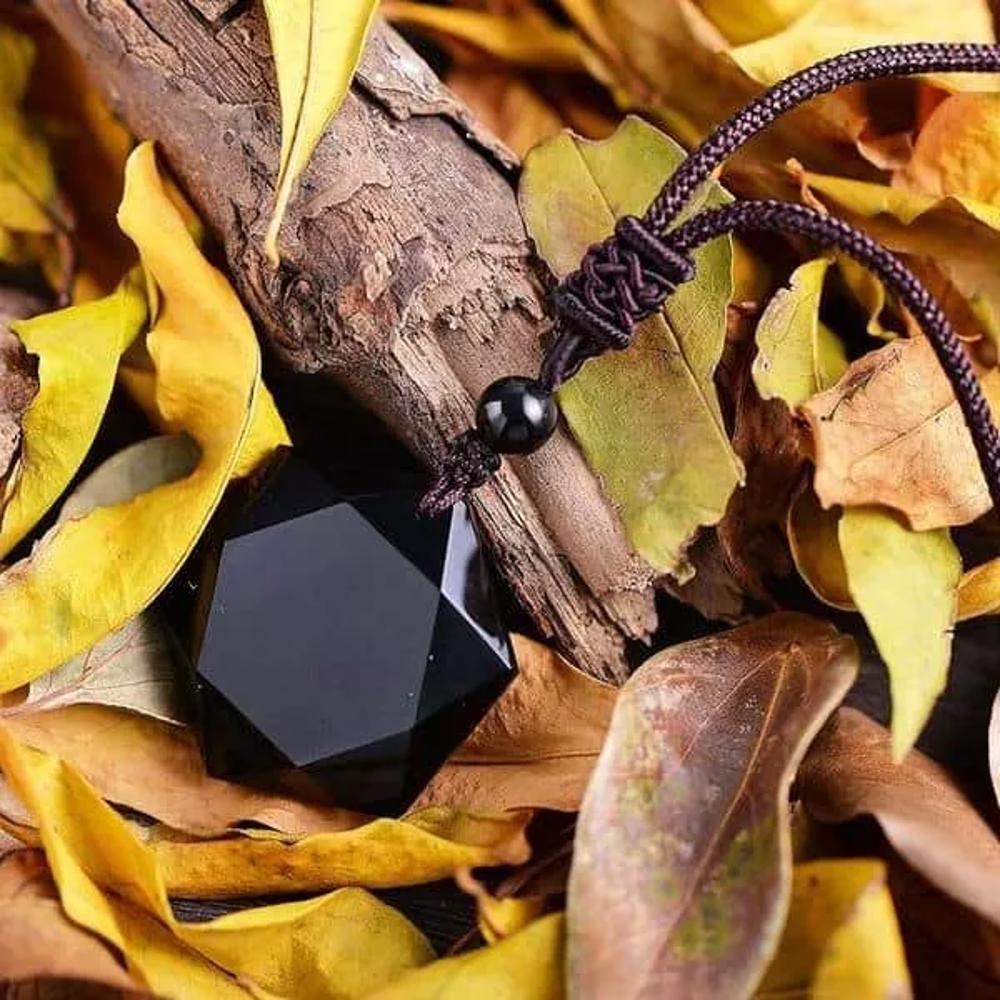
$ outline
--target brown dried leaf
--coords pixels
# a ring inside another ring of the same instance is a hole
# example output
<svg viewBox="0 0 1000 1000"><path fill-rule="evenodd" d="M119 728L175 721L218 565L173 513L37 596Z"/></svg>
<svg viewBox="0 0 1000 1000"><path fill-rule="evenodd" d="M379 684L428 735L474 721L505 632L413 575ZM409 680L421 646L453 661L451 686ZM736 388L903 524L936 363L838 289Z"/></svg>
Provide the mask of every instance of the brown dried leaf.
<svg viewBox="0 0 1000 1000"><path fill-rule="evenodd" d="M812 736L849 687L857 669L854 643L829 625L801 614L773 615L724 634L673 647L647 661L622 689L606 743L581 809L569 890L569 987L576 997L743 996L754 987L777 943L790 891L791 857L787 796L793 773Z"/></svg>
<svg viewBox="0 0 1000 1000"><path fill-rule="evenodd" d="M601 748L619 690L578 671L554 651L517 634L513 638L520 673L466 741L449 759L414 805L414 810L436 804L488 809L539 808L576 811Z"/></svg>
<svg viewBox="0 0 1000 1000"><path fill-rule="evenodd" d="M1000 993L1000 929L931 885L911 868L897 858L891 858L889 869L889 884L897 909L912 978L921 997L955 997L964 1000L994 1000Z"/></svg>
<svg viewBox="0 0 1000 1000"><path fill-rule="evenodd" d="M148 814L175 828L203 835L217 834L244 820L270 826L290 835L349 829L367 818L343 809L305 802L212 778L207 774L195 736L187 730L122 709L97 705L74 705L63 708L16 715L5 720L5 726L27 745L51 752L77 767L105 798Z"/></svg>
<svg viewBox="0 0 1000 1000"><path fill-rule="evenodd" d="M824 506L879 504L899 510L917 531L969 523L990 508L989 495L968 431L955 398L929 343L923 337L898 340L855 361L837 386L810 399L801 407L813 431L816 456L815 490ZM1000 371L991 371L982 378L983 388L995 408L1000 404Z"/></svg>
<svg viewBox="0 0 1000 1000"><path fill-rule="evenodd" d="M110 950L100 940L70 921L63 912L56 889L42 854L31 850L23 850L9 855L0 862L0 983L27 981L38 979L70 979L100 984L129 991L144 992L139 984L120 965Z"/></svg>
<svg viewBox="0 0 1000 1000"><path fill-rule="evenodd" d="M805 471L808 455L804 430L781 399L763 400L752 376L753 335L744 340L731 341L717 376L724 397L731 401L734 413L732 444L746 471L745 485L731 496L725 515L716 528L727 564L743 588L758 599L768 599L767 579L786 576L791 570L783 529L789 505Z"/></svg>
<svg viewBox="0 0 1000 1000"><path fill-rule="evenodd" d="M14 320L27 318L44 309L44 305L33 297L3 288L0 292L0 509L2 509L6 482L14 468L20 451L22 419L38 390L37 359L28 354L20 340L9 328L9 323Z"/></svg>
<svg viewBox="0 0 1000 1000"><path fill-rule="evenodd" d="M815 742L799 773L801 796L811 815L825 823L843 822L864 814L873 815L896 851L933 884L995 924L1000 924L1000 841L952 783L944 771L918 751L912 751L899 766L892 763L891 737L887 730L854 709L843 708Z"/></svg>
<svg viewBox="0 0 1000 1000"><path fill-rule="evenodd" d="M558 133L564 123L559 115L526 80L516 73L503 70L487 71L477 68L458 65L451 68L445 78L448 87L465 102L480 121L498 138L511 148L521 158L534 146Z"/></svg>

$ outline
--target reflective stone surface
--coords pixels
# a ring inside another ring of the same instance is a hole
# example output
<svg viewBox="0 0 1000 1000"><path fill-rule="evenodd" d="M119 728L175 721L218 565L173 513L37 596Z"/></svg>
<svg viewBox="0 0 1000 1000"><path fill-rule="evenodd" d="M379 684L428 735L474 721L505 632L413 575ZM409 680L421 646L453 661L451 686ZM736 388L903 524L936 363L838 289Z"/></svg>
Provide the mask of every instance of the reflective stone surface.
<svg viewBox="0 0 1000 1000"><path fill-rule="evenodd" d="M513 658L495 609L490 579L468 511L461 505L446 517L430 520L416 518L417 493L405 491L346 499L316 470L289 451L279 460L254 501L237 517L207 562L208 570L199 583L197 622L190 645L195 665L205 751L209 769L220 776L250 780L293 768L321 782L335 802L364 811L394 813L404 809L507 685L514 672Z"/></svg>

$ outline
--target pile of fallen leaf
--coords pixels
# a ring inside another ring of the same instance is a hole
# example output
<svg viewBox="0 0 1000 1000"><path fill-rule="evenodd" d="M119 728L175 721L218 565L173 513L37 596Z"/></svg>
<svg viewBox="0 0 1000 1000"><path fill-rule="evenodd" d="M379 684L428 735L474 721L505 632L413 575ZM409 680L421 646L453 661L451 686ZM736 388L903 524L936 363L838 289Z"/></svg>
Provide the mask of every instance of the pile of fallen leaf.
<svg viewBox="0 0 1000 1000"><path fill-rule="evenodd" d="M251 474L288 435L262 379L255 330L227 278L206 260L207 233L155 155L108 113L72 55L30 9L0 2L0 684L0 983L15 997L143 992L167 997L416 998L820 997L996 996L1000 988L1000 851L995 800L970 801L947 771L913 748L947 682L956 622L1000 612L996 520L957 406L926 342L880 283L848 260L785 241L718 241L697 254L698 276L640 329L633 349L591 363L561 391L562 412L640 555L659 571L671 597L700 611L708 637L673 645L668 613L655 651L619 691L591 678L536 641L515 637L521 674L402 819L375 819L208 776L154 602L189 556L230 484ZM690 145L761 88L826 55L882 41L996 39L986 0L485 0L452 6L390 1L384 11L443 66L445 79L524 160L519 203L541 258L560 275L624 213L641 212ZM739 155L698 204L757 194L801 200L847 219L898 252L943 301L996 408L1000 406L1000 80L930 78L852 87L802 108ZM348 87L376 6L373 0L265 0L283 110L283 149L268 250L279 258L281 218L323 129ZM478 929L436 948L384 890L455 880L478 908ZM859 674L858 647L843 629L865 637L890 685L889 728L842 704ZM1000 787L1000 718L975 738Z"/></svg>

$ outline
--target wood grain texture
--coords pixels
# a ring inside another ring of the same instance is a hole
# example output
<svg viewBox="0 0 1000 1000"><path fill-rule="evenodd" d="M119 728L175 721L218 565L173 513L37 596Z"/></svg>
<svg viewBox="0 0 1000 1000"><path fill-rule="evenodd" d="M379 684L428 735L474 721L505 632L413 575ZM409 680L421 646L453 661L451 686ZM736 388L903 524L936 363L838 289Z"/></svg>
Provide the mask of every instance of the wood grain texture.
<svg viewBox="0 0 1000 1000"><path fill-rule="evenodd" d="M222 245L233 280L266 339L289 367L334 379L393 428L420 457L430 461L471 418L474 398L499 375L536 371L547 326L543 290L515 204L511 155L480 130L415 53L388 27L377 25L352 92L321 142L281 231L282 266L273 270L262 252L279 152L278 114L266 26L259 3L168 0L41 0L40 6L95 72L95 79L137 136L153 139ZM624 641L646 636L655 624L650 569L629 547L617 516L571 441L563 434L535 456L506 463L504 472L473 501L501 570L538 626L588 672L611 679L625 676Z"/></svg>

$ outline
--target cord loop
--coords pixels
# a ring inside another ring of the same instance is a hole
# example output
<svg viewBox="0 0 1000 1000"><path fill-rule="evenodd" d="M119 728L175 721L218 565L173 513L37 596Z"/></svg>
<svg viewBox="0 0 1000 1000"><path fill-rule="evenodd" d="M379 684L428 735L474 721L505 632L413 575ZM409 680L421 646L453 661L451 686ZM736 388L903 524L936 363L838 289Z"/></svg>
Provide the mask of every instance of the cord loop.
<svg viewBox="0 0 1000 1000"><path fill-rule="evenodd" d="M642 219L630 216L619 220L613 235L588 249L578 270L567 276L552 294L558 334L544 359L538 385L552 393L587 360L609 350L627 348L638 322L656 312L679 285L694 278L695 269L690 254L708 240L732 232L755 230L804 235L826 246L835 246L872 270L897 295L928 337L955 393L971 435L994 505L1000 510L1000 438L987 401L963 347L939 305L911 271L890 252L851 226L801 205L772 201L747 201L701 212L671 229L696 192L725 160L755 135L799 104L848 84L902 75L945 72L1000 72L1000 45L973 43L914 43L855 50L823 61L796 73L757 97L720 126L689 154L661 189ZM453 440L438 478L421 503L422 513L439 513L485 482L500 466L500 458L474 430Z"/></svg>

